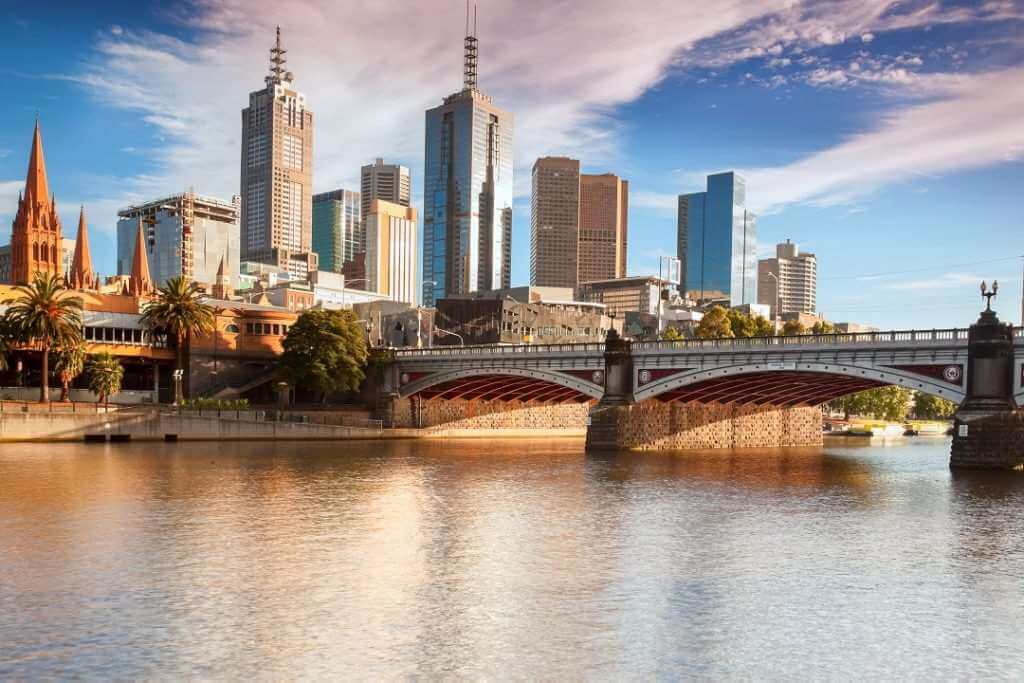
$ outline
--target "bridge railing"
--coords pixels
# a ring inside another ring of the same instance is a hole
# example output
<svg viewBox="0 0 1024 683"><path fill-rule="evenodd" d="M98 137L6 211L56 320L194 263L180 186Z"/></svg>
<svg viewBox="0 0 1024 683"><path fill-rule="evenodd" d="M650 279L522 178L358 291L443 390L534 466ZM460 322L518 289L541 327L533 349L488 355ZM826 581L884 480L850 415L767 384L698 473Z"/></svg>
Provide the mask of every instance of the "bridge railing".
<svg viewBox="0 0 1024 683"><path fill-rule="evenodd" d="M968 328L950 328L949 329L917 330L856 333L839 333L765 337L711 339L696 339L672 341L642 341L633 343L633 349L655 351L717 349L741 349L777 347L874 344L931 342L966 341L968 337Z"/></svg>
<svg viewBox="0 0 1024 683"><path fill-rule="evenodd" d="M446 346L423 349L394 349L394 357L436 357L467 356L501 356L532 355L558 353L603 353L605 348L604 343L593 342L581 343L505 345Z"/></svg>

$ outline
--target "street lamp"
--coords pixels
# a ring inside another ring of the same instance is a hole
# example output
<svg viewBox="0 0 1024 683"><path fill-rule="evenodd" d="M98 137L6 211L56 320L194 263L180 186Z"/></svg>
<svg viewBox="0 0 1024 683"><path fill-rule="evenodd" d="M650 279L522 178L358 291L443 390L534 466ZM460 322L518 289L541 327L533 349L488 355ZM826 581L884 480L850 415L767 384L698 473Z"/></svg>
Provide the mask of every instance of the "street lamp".
<svg viewBox="0 0 1024 683"><path fill-rule="evenodd" d="M777 333L780 329L781 317L781 287L779 279L775 273L768 271L767 275L775 281L776 294L775 315L775 324Z"/></svg>
<svg viewBox="0 0 1024 683"><path fill-rule="evenodd" d="M459 340L460 347L464 347L465 345L463 336L461 334L443 329L435 326L434 329L435 332L445 335L457 337Z"/></svg>
<svg viewBox="0 0 1024 683"><path fill-rule="evenodd" d="M180 407L182 401L182 382L184 374L184 369L176 369L172 372L172 376L174 384L174 404Z"/></svg>

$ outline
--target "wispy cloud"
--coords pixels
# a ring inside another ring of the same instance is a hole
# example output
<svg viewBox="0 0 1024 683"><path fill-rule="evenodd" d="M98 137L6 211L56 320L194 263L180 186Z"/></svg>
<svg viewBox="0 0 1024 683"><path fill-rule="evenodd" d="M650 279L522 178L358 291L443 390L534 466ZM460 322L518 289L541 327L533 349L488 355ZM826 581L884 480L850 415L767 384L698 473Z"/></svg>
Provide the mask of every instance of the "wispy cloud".
<svg viewBox="0 0 1024 683"><path fill-rule="evenodd" d="M984 276L960 273L947 273L933 278L906 280L884 284L884 289L902 291L926 292L935 290L954 289L962 289L968 285L976 286L983 280Z"/></svg>

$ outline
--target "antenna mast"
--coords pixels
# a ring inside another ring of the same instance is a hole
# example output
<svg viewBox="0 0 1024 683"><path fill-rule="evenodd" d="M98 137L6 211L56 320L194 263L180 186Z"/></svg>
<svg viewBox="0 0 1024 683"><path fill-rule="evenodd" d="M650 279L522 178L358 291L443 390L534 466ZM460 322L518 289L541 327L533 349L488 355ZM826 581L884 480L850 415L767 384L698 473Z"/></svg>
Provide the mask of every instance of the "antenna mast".
<svg viewBox="0 0 1024 683"><path fill-rule="evenodd" d="M274 47L270 49L270 74L274 82L280 82L283 78L285 71L284 66L287 62L285 55L287 51L282 47L280 26L277 26L276 33L276 41Z"/></svg>
<svg viewBox="0 0 1024 683"><path fill-rule="evenodd" d="M467 0L466 11L466 35L464 41L464 90L477 90L477 73L478 41L476 35L477 28L476 11L476 5L473 6L473 29L471 34L469 27L469 0Z"/></svg>

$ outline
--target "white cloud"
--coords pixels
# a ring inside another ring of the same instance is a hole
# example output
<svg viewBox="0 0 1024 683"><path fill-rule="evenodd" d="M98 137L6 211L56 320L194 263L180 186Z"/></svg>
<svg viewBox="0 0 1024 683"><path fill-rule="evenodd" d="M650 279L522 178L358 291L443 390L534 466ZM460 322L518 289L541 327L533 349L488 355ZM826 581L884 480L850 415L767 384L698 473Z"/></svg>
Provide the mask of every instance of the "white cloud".
<svg viewBox="0 0 1024 683"><path fill-rule="evenodd" d="M822 205L843 203L869 192L883 184L914 178L923 173L936 174L955 170L974 168L1019 158L1024 147L1024 119L1019 115L1024 108L1024 67L972 75L936 75L920 82L920 95L929 94L929 99L897 109L886 116L875 129L856 135L837 145L785 166L747 170L749 202L757 211L771 211L790 203L807 201Z"/></svg>
<svg viewBox="0 0 1024 683"><path fill-rule="evenodd" d="M926 292L934 290L957 288L961 290L964 286L971 285L977 286L986 277L972 274L954 273L948 273L932 278L911 280L889 283L883 288L892 290Z"/></svg>
<svg viewBox="0 0 1024 683"><path fill-rule="evenodd" d="M629 199L630 206L633 208L645 208L659 210L667 210L674 211L677 209L678 199L677 195L647 191L638 191L631 188Z"/></svg>
<svg viewBox="0 0 1024 683"><path fill-rule="evenodd" d="M24 189L24 180L21 179L17 180L10 180L0 181L0 217L4 218L8 223L12 220L17 210L17 202L19 194Z"/></svg>
<svg viewBox="0 0 1024 683"><path fill-rule="evenodd" d="M862 42L866 44L872 42L875 38L874 34L870 33L865 33L860 36Z"/></svg>

